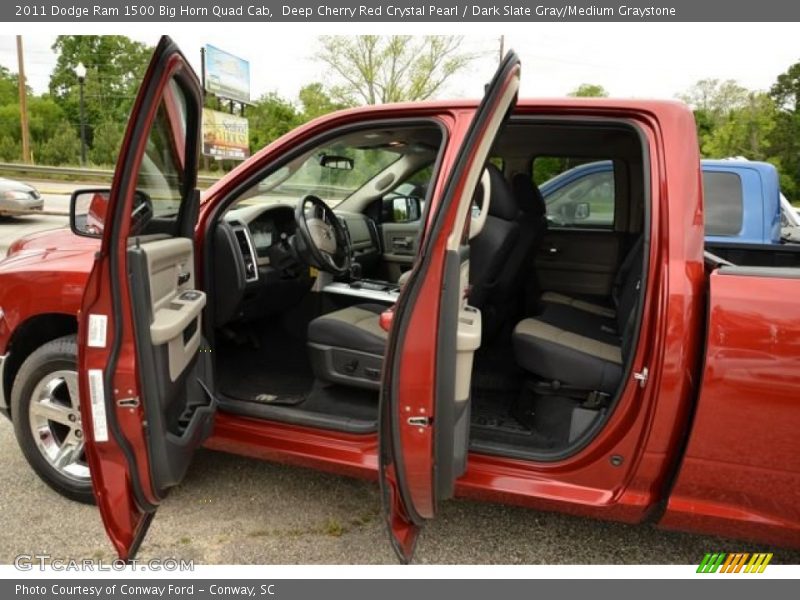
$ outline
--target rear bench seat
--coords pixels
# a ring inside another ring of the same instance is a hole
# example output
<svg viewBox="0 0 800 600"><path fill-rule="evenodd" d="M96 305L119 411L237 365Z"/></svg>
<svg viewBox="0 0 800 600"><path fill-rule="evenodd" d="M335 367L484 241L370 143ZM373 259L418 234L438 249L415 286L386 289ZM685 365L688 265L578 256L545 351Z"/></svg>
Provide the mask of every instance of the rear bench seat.
<svg viewBox="0 0 800 600"><path fill-rule="evenodd" d="M625 362L629 356L633 339L635 318L641 284L643 239L641 237L633 246L618 270L612 294L615 309L558 294L548 293L542 295L542 313L533 318L527 318L519 322L513 332L512 340L516 360L519 366L546 381L555 382L589 392L615 393L622 376Z"/></svg>

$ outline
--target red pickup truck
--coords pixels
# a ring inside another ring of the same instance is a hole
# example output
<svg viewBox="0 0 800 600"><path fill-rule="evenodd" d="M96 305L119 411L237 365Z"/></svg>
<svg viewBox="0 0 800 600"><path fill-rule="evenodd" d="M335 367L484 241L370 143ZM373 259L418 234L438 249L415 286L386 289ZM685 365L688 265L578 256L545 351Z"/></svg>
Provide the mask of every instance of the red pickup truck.
<svg viewBox="0 0 800 600"><path fill-rule="evenodd" d="M43 480L68 497L97 503L110 538L122 558L133 557L161 500L183 477L198 446L380 480L393 547L409 561L420 529L449 497L465 496L587 516L716 534L787 546L800 547L800 272L788 268L737 266L705 253L701 175L692 113L674 102L561 99L516 101L521 64L512 52L502 62L482 101L367 106L323 117L277 140L200 195L196 190L202 98L198 80L175 45L165 37L157 48L135 104L111 189L75 192L71 208L71 229L41 233L16 242L0 265L0 408L12 419L22 451ZM596 160L612 161L613 174L599 197L578 189L567 221L548 214L535 182L541 171Z"/></svg>

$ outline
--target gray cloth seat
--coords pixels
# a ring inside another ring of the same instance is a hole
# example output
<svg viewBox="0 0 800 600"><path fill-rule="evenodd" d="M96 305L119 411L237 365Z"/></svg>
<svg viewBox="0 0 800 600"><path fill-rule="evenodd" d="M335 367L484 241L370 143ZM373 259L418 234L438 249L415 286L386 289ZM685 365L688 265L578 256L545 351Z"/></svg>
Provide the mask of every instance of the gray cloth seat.
<svg viewBox="0 0 800 600"><path fill-rule="evenodd" d="M360 304L323 315L311 321L308 328L308 338L311 342L324 345L343 347L370 354L383 354L388 335L379 325L379 316L387 307L377 304Z"/></svg>
<svg viewBox="0 0 800 600"><path fill-rule="evenodd" d="M634 245L619 270L613 294L615 309L562 295L543 295L541 313L535 317L524 319L517 324L511 337L516 360L519 366L545 381L558 382L575 388L614 394L622 377L624 366L631 353L635 329L635 320L640 294L643 258L643 243L640 238Z"/></svg>
<svg viewBox="0 0 800 600"><path fill-rule="evenodd" d="M369 389L379 389L382 365L388 333L379 326L379 315L387 308L379 304L360 304L326 314L316 318L309 323L307 334L309 356L315 376L325 382L342 384Z"/></svg>
<svg viewBox="0 0 800 600"><path fill-rule="evenodd" d="M315 376L324 381L374 388L378 387L382 359L388 334L379 327L379 314L386 308L375 304L361 304L317 317L310 322L307 335L309 352ZM471 241L470 256L470 304L479 308L492 296L497 278L504 268L518 241L520 209L509 184L497 168L490 164L486 167L490 178L488 215L482 231ZM481 197L476 196L475 202L481 205Z"/></svg>

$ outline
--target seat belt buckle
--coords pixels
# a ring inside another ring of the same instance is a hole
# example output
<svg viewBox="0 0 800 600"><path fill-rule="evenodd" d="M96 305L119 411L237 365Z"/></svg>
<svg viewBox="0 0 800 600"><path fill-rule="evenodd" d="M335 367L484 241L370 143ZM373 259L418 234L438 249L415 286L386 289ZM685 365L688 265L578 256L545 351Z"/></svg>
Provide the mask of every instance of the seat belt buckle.
<svg viewBox="0 0 800 600"><path fill-rule="evenodd" d="M610 394L598 391L592 391L587 395L586 399L582 405L583 408L592 409L598 409L607 407L611 396Z"/></svg>

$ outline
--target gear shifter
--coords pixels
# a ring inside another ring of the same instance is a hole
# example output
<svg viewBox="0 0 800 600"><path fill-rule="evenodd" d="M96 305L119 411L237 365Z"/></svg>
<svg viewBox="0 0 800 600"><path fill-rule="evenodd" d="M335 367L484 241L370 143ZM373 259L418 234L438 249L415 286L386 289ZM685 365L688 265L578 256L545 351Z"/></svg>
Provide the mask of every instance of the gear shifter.
<svg viewBox="0 0 800 600"><path fill-rule="evenodd" d="M357 262L353 261L350 266L350 272L349 276L351 281L357 281L361 279L362 273L362 266Z"/></svg>

